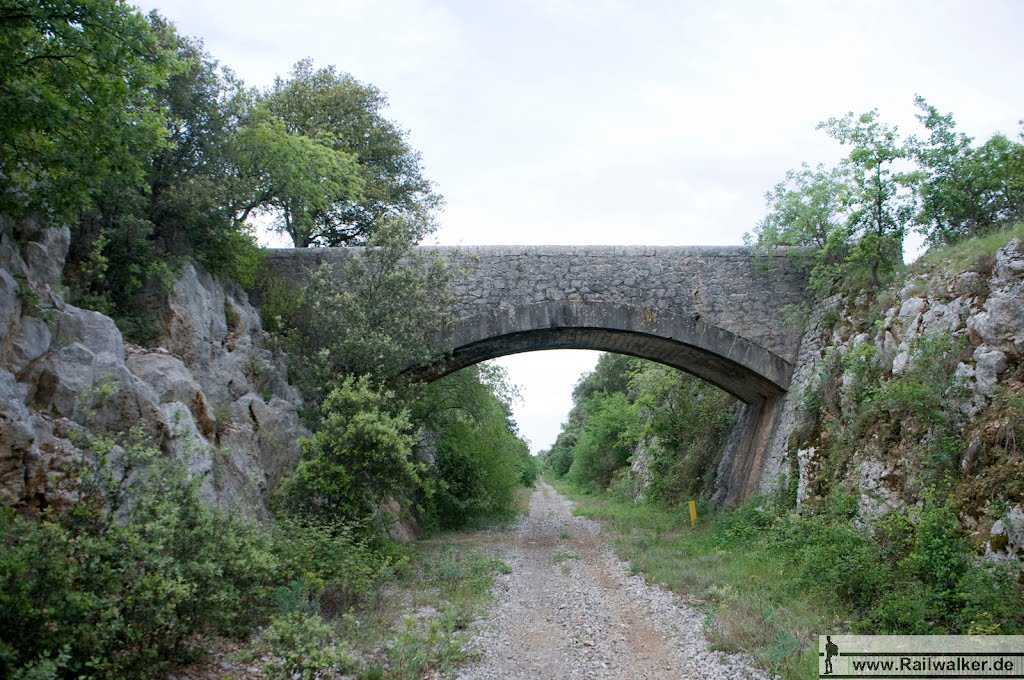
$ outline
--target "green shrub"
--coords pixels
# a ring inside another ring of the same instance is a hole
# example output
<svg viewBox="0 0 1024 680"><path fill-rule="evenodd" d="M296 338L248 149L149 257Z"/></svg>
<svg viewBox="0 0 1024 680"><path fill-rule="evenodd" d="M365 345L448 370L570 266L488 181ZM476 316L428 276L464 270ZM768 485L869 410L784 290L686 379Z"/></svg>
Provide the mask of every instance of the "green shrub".
<svg viewBox="0 0 1024 680"><path fill-rule="evenodd" d="M585 489L604 489L609 485L615 472L626 465L632 452L632 443L627 434L632 423L633 413L624 394L619 391L608 394L594 396L587 403L588 416L586 426L573 450L573 462L568 474L569 480Z"/></svg>
<svg viewBox="0 0 1024 680"><path fill-rule="evenodd" d="M555 444L544 457L546 469L557 478L561 478L565 476L571 468L573 461L573 451L572 447L564 445Z"/></svg>
<svg viewBox="0 0 1024 680"><path fill-rule="evenodd" d="M540 473L540 466L536 457L531 454L528 448L522 448L520 451L520 466L521 470L520 479L523 486L529 488L533 487Z"/></svg>
<svg viewBox="0 0 1024 680"><path fill-rule="evenodd" d="M264 633L262 644L273 658L263 666L269 678L277 680L290 680L297 678L308 680L323 677L323 672L332 670L344 674L357 668L355 662L337 639L335 628L315 613L294 612L273 617L270 624Z"/></svg>
<svg viewBox="0 0 1024 680"><path fill-rule="evenodd" d="M669 367L635 359L629 383L637 421L635 439L647 441L651 482L647 492L648 497L671 505L678 505L695 498L713 494L717 470L728 434L735 422L738 402L725 392L691 375Z"/></svg>
<svg viewBox="0 0 1024 680"><path fill-rule="evenodd" d="M1020 634L1024 629L1024 598L1021 593L1022 566L1018 563L1012 564L983 564L972 562L959 578L956 588L959 609L951 626L961 634Z"/></svg>
<svg viewBox="0 0 1024 680"><path fill-rule="evenodd" d="M456 528L487 521L504 519L512 516L516 489L523 484L532 485L537 473L536 464L526 444L517 434L511 416L511 400L515 398L515 392L502 369L489 363L465 369L434 382L425 390L415 407L416 418L437 435L432 487L424 501L425 517L430 524L446 528Z"/></svg>
<svg viewBox="0 0 1024 680"><path fill-rule="evenodd" d="M879 562L877 549L870 539L845 519L835 521L822 516L807 518L792 518L774 534L794 553L801 580L809 587L816 590L826 597L834 597L850 611L859 612L869 608L877 599L890 579L888 565Z"/></svg>
<svg viewBox="0 0 1024 680"><path fill-rule="evenodd" d="M293 612L315 612L336 617L361 602L400 565L401 561L383 551L366 532L352 525L284 515L278 518L272 529L272 551L279 565L276 580L281 584L276 591L277 611L282 614Z"/></svg>
<svg viewBox="0 0 1024 680"><path fill-rule="evenodd" d="M270 605L276 562L267 536L255 525L205 506L182 466L135 442L116 448L103 441L94 464L84 471L74 507L48 510L33 518L5 509L0 515L0 673L4 677L52 668L60 677L94 675L115 678L146 678L186 658L196 635L214 633L238 635L248 631ZM102 455L104 448L118 455L116 465Z"/></svg>
<svg viewBox="0 0 1024 680"><path fill-rule="evenodd" d="M347 377L327 396L322 405L321 427L312 438L302 440L303 459L293 474L282 487L279 498L282 510L319 521L336 522L358 521L374 515L379 507L390 499L400 500L408 497L419 487L421 466L412 459L413 435L408 412L398 405L393 394L375 387L367 376L360 378Z"/></svg>

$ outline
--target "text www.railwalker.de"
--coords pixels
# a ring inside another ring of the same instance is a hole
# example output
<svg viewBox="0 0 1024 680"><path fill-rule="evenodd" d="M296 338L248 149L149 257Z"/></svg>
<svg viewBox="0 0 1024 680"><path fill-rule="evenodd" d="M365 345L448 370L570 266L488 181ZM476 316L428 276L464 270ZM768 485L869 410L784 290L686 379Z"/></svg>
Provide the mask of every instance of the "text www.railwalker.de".
<svg viewBox="0 0 1024 680"><path fill-rule="evenodd" d="M872 671L879 672L942 673L988 673L1011 674L1019 670L1024 671L1019 658L1011 656L979 659L967 657L934 658L930 656L919 656L909 655L895 658L879 659L852 659L849 664L854 672Z"/></svg>
<svg viewBox="0 0 1024 680"><path fill-rule="evenodd" d="M819 639L819 678L993 678L1016 678L1024 680L1024 636L1004 635L926 636L901 636L821 635Z"/></svg>

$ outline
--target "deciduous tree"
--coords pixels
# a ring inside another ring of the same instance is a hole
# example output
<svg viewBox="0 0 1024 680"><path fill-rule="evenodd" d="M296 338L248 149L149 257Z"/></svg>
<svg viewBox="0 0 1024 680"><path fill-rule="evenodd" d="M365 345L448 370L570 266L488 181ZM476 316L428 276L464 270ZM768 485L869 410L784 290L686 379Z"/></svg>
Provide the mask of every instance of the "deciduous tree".
<svg viewBox="0 0 1024 680"><path fill-rule="evenodd" d="M388 219L398 217L416 229L416 241L432 229L433 215L443 202L430 182L423 177L420 154L408 144L406 132L382 115L387 103L386 96L374 86L362 83L332 66L315 69L312 60L305 59L295 65L287 79L279 77L261 97L267 108L281 122L289 133L305 136L332 149L355 157L363 183L362 197L358 201L338 200L317 215L317 225L309 242L295 245L324 245L333 246L365 243L376 229Z"/></svg>
<svg viewBox="0 0 1024 680"><path fill-rule="evenodd" d="M849 256L849 264L867 266L872 286L877 287L881 282L881 276L902 262L902 246L906 228L915 211L911 189L918 175L898 170L897 163L909 155L900 141L897 128L879 122L877 109L857 116L851 112L842 118L831 118L817 126L840 143L852 147L844 165L849 178L849 214L846 225L857 238Z"/></svg>
<svg viewBox="0 0 1024 680"><path fill-rule="evenodd" d="M921 204L917 219L928 240L936 244L945 244L987 233L1024 218L1024 147L1001 134L995 135L980 147L974 147L972 138L958 131L952 113L943 115L920 95L914 100L921 113L916 117L928 131L927 138L910 137L908 147L913 158L924 172L919 188Z"/></svg>
<svg viewBox="0 0 1024 680"><path fill-rule="evenodd" d="M160 45L145 18L120 0L78 0L74 2L40 2L36 0L8 0L0 10L0 144L0 210L6 213L44 215L70 220L91 203L104 183L114 176L138 187L143 183L147 154L166 143L162 114L154 104L155 90L175 67L175 59Z"/></svg>

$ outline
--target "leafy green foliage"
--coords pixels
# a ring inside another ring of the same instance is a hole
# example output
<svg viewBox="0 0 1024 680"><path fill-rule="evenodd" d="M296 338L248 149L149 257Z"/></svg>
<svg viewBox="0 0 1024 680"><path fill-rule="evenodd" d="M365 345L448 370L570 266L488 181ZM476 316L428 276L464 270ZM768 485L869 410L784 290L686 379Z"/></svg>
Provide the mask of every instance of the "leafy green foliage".
<svg viewBox="0 0 1024 680"><path fill-rule="evenodd" d="M850 264L855 267L866 266L870 273L870 282L875 289L881 284L880 275L890 273L902 261L902 246L906 225L913 213L914 207L910 188L917 179L914 175L897 171L896 163L907 156L907 151L900 142L897 129L879 122L877 109L856 117L852 112L841 118L832 118L818 125L831 137L852 148L844 164L849 176L849 211L845 226L857 237L849 255Z"/></svg>
<svg viewBox="0 0 1024 680"><path fill-rule="evenodd" d="M336 637L337 630L317 614L293 612L273 617L263 637L263 643L272 658L265 666L268 677L274 679L289 680L293 678L312 679L320 677L326 671L345 673L358 667Z"/></svg>
<svg viewBox="0 0 1024 680"><path fill-rule="evenodd" d="M36 215L72 225L72 243L65 274L73 302L111 314L131 338L148 343L160 331L150 311L183 260L192 259L214 272L251 285L261 257L248 221L257 212L272 215L298 246L364 243L387 222L400 221L413 242L429 231L442 200L423 177L418 153L409 147L403 131L381 114L387 101L378 90L328 68L315 71L308 60L297 64L289 80L278 79L266 93L252 92L204 51L202 42L178 35L173 25L154 12L148 18L115 0L80 0L70 3L34 3L17 0L0 14L0 112L6 124L0 134L0 211L19 217Z"/></svg>
<svg viewBox="0 0 1024 680"><path fill-rule="evenodd" d="M327 215L341 205L354 205L363 198L363 181L354 155L322 143L307 136L290 132L282 121L259 111L248 124L234 135L233 143L238 171L242 180L251 186L254 204L261 210L277 218L276 227L290 236L296 248L316 244L329 229Z"/></svg>
<svg viewBox="0 0 1024 680"><path fill-rule="evenodd" d="M769 212L756 226L753 234L744 234L745 244L769 250L787 247L791 257L811 269L809 288L821 297L829 293L844 273L843 264L850 251L853 236L845 220L850 199L849 180L844 165L829 170L820 165L814 171L805 164L797 171L788 171L785 179L765 194Z"/></svg>
<svg viewBox="0 0 1024 680"><path fill-rule="evenodd" d="M972 138L956 130L953 114L942 115L920 95L914 101L921 112L917 117L929 133L926 139L911 137L908 141L909 152L926 174L920 186L921 206L917 219L932 244L948 244L967 238L981 236L1024 219L1024 146L998 134L979 147L972 147Z"/></svg>
<svg viewBox="0 0 1024 680"><path fill-rule="evenodd" d="M922 112L917 118L929 133L926 140L913 136L902 142L896 128L880 122L877 110L833 118L818 124L828 135L850 149L848 156L833 168L802 166L766 194L768 213L744 242L769 250L786 248L791 257L810 268L810 289L820 298L841 290L878 289L881 283L901 266L903 238L911 227L921 229L931 244L946 244L1010 227L1024 217L1024 145L997 134L981 146L973 147L971 138L957 131L951 114L943 115L919 96L915 102Z"/></svg>
<svg viewBox="0 0 1024 680"><path fill-rule="evenodd" d="M633 498L636 493L627 467L637 446L644 446L650 473L647 497L668 504L679 504L712 491L720 455L727 435L735 419L736 403L730 396L699 379L672 368L622 355L604 354L594 371L580 379L574 390L574 406L553 447L543 457L546 469L557 477L565 477L581 488L597 490L614 486L618 493Z"/></svg>
<svg viewBox="0 0 1024 680"><path fill-rule="evenodd" d="M0 133L0 211L13 215L38 214L69 220L92 202L98 190L113 177L136 187L141 183L145 165L137 150L159 148L165 143L162 121L154 101L154 88L175 68L141 15L117 0L82 0L71 3L42 3L26 0L6 2L0 18L0 118L5 122Z"/></svg>
<svg viewBox="0 0 1024 680"><path fill-rule="evenodd" d="M601 355L594 370L580 378L573 390L574 405L569 414L568 421L564 423L553 447L544 454L545 467L558 477L562 477L569 473L575 458L575 448L586 431L590 411L588 403L613 393L624 393L627 387L632 359L624 355L606 353ZM609 482L614 471L614 467L605 474ZM622 431L625 432L628 423L622 421Z"/></svg>
<svg viewBox="0 0 1024 680"><path fill-rule="evenodd" d="M131 145L132 161L139 170L129 172L126 160L108 173L99 173L89 196L76 213L67 215L73 233L65 276L76 302L115 315L124 330L137 339L148 340L145 326L152 295L159 295L176 267L186 258L192 258L216 273L251 280L259 252L252 234L234 218L235 204L243 201L244 189L234 178L229 142L238 122L243 95L241 85L202 50L202 43L178 35L172 25L153 12L147 22L139 17L152 41L148 56L135 56L158 64L162 77L146 83L130 82L133 97L144 101L158 133L157 141L134 140ZM132 109L142 104L124 105Z"/></svg>
<svg viewBox="0 0 1024 680"><path fill-rule="evenodd" d="M402 560L381 549L373 535L366 536L357 524L348 524L335 520L325 521L303 516L282 515L277 516L271 530L272 544L271 551L279 565L276 575L277 588L276 593L277 613L284 614L297 611L316 612L335 618L361 603L366 596L388 580L396 568L402 567Z"/></svg>
<svg viewBox="0 0 1024 680"><path fill-rule="evenodd" d="M414 440L409 413L400 407L392 393L375 388L368 377L354 378L349 376L330 392L321 407L322 415L320 426L315 434L302 442L303 460L281 489L281 506L289 512L323 521L352 521L374 516L379 507L390 499L399 500L408 497L419 485L422 467L411 458Z"/></svg>
<svg viewBox="0 0 1024 680"><path fill-rule="evenodd" d="M261 309L284 340L284 347L291 356L301 356L305 360L293 364L290 377L303 390L308 401L315 405L346 375L367 375L379 382L407 388L413 377L406 372L409 368L429 366L440 354L434 338L450 323L451 296L448 284L453 274L450 264L440 259L417 255L412 249L412 228L396 220L379 229L365 250L351 255L336 270L326 265L315 272L308 286L299 294L282 286L266 288Z"/></svg>
<svg viewBox="0 0 1024 680"><path fill-rule="evenodd" d="M537 468L526 443L517 436L515 425L511 418L511 404L497 396L511 392L504 371L495 365L484 364L461 370L429 385L414 407L415 418L436 434L436 475L431 484L425 504L427 521L443 528L455 528L483 520L508 518L513 511L514 492L522 485L532 486L537 474Z"/></svg>
<svg viewBox="0 0 1024 680"><path fill-rule="evenodd" d="M312 140L342 157L355 158L361 195L354 201L344 194L332 197L316 213L316 218L306 229L290 231L296 246L363 244L379 227L396 217L413 227L414 240L418 240L432 228L433 213L441 206L442 200L422 174L420 155L409 146L404 132L381 114L387 103L386 98L377 88L360 82L348 74L337 72L333 66L315 69L311 60L306 59L295 64L288 79L278 77L271 88L261 95L262 103L284 126L288 133Z"/></svg>
<svg viewBox="0 0 1024 680"><path fill-rule="evenodd" d="M267 536L255 525L210 508L199 501L196 482L189 482L183 467L133 439L122 446L100 439L93 442L96 464L83 470L75 504L67 509L51 508L37 517L21 516L6 508L0 515L0 571L2 610L0 614L0 665L4 675L51 667L57 676L151 677L153 673L185 658L193 635L204 633L244 634L270 602L270 586L277 563L271 555Z"/></svg>
<svg viewBox="0 0 1024 680"><path fill-rule="evenodd" d="M713 492L716 473L726 438L735 421L738 403L731 396L694 376L657 364L648 363L639 365L630 378L630 391L635 395L633 404L641 423L639 438L648 442L649 465L651 480L647 493L650 498L669 504L680 504L702 495L709 495Z"/></svg>
<svg viewBox="0 0 1024 680"><path fill-rule="evenodd" d="M626 434L633 423L633 416L626 396L619 392L593 396L586 404L586 424L573 448L573 461L566 477L586 489L604 489L609 485L615 472L626 465L632 452L632 441Z"/></svg>

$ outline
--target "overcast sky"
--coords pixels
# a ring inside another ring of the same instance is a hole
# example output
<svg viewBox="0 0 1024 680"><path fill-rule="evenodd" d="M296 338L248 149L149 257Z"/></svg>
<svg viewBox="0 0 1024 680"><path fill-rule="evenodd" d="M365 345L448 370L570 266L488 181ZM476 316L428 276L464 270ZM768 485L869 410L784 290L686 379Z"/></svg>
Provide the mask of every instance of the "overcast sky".
<svg viewBox="0 0 1024 680"><path fill-rule="evenodd" d="M306 56L320 66L332 64L389 94L388 115L409 131L410 143L422 152L425 169L447 201L433 244L578 244L737 245L764 213L763 193L801 162L834 162L843 150L814 127L825 118L878 108L885 120L913 132L913 97L919 93L944 112L953 111L962 130L982 140L998 130L1016 137L1024 114L1024 0L711 1L522 0L518 2L397 0L146 0L140 9L158 9L186 34L201 37L211 53L251 85L264 86ZM596 362L596 352L535 352L501 359L525 396L515 416L535 451L550 446L569 408L572 384Z"/></svg>

